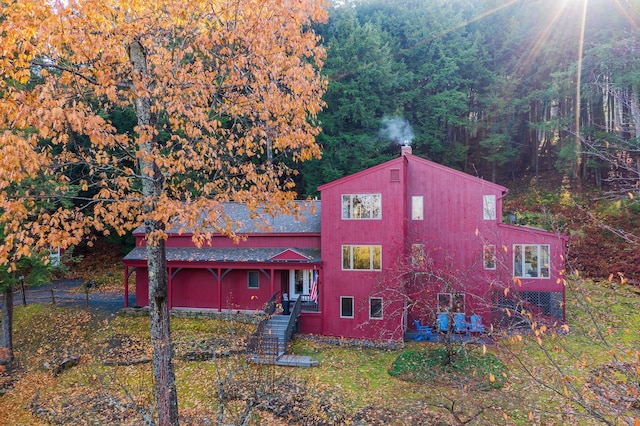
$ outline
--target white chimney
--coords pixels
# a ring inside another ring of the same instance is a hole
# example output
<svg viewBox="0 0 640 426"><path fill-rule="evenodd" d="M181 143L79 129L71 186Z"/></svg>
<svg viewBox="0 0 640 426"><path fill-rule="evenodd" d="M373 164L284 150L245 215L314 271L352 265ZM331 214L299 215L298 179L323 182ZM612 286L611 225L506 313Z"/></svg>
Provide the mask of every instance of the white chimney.
<svg viewBox="0 0 640 426"><path fill-rule="evenodd" d="M412 154L412 149L410 145L402 145L401 148L401 155L404 156L411 154Z"/></svg>

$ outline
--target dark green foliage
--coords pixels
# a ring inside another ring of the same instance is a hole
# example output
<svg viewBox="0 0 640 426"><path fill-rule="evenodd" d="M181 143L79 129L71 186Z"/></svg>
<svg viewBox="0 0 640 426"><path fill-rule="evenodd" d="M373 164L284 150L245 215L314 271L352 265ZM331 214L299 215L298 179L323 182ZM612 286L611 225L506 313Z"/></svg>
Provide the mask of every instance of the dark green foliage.
<svg viewBox="0 0 640 426"><path fill-rule="evenodd" d="M464 163L466 150L458 148L468 144L467 127L472 124L469 120L469 113L482 107L481 91L491 79L486 62L484 36L475 26L466 24L471 17L480 12L473 4L457 2L405 2L398 4L379 1L369 1L360 10L361 19L371 19L395 38L398 48L394 57L406 65L408 84L404 86L402 94L405 98L402 114L414 126L416 135L413 152L448 165L461 167Z"/></svg>
<svg viewBox="0 0 640 426"><path fill-rule="evenodd" d="M623 204L624 206L630 214L635 215L640 215L640 203L639 201L629 201L625 200ZM640 216L638 216L635 218L640 219ZM638 220L639 224L640 226L640 220Z"/></svg>
<svg viewBox="0 0 640 426"><path fill-rule="evenodd" d="M35 252L28 256L20 257L15 263L0 266L0 291L4 291L7 286L11 286L15 287L21 284L20 275L24 278L24 285L39 285L51 282L51 280L57 273L65 273L68 269L66 264L70 261L73 248L69 248L62 256L61 261L58 265L51 264L49 251ZM0 224L0 242L4 237L3 228Z"/></svg>
<svg viewBox="0 0 640 426"><path fill-rule="evenodd" d="M299 180L301 192L313 196L317 185L349 174L397 155L398 150L392 141L380 139L378 131L385 116L406 118L414 129L413 153L484 178L499 181L532 172L536 175L557 168L558 172L574 177L577 161L583 160L582 178L596 178L598 186L603 182L609 162L588 151L581 153L575 137L577 108L576 88L583 7L584 2L557 2L550 0L531 2L506 2L490 0L471 3L463 0L390 2L386 0L365 0L333 8L328 24L318 29L329 51L324 71L328 78L327 107L320 117L324 133L318 138L324 149L324 159L306 165ZM603 83L616 90L640 87L640 73L635 65L640 55L640 43L631 24L638 16L637 6L625 3L613 8L608 0L595 0L588 3L585 26L581 94L581 127L603 126ZM634 135L627 133L618 136L609 131L609 139L621 138L620 147Z"/></svg>
<svg viewBox="0 0 640 426"><path fill-rule="evenodd" d="M487 138L480 142L480 146L485 150L484 158L491 164L491 175L485 177L496 182L497 168L515 159L517 153L511 144L511 142L507 133L494 133L488 135Z"/></svg>
<svg viewBox="0 0 640 426"><path fill-rule="evenodd" d="M537 213L528 211L521 212L516 212L517 224L520 225L543 229L552 232L562 231L566 225L566 221L562 217L558 217L548 212ZM508 218L505 218L504 222L508 224Z"/></svg>
<svg viewBox="0 0 640 426"><path fill-rule="evenodd" d="M299 183L300 191L306 195L315 195L317 186L385 161L392 157L388 154L400 149L392 146L392 142L378 137L381 121L385 115L401 111L404 97L402 89L407 78L405 66L394 57L395 41L379 26L369 22L361 23L351 8L333 9L329 24L318 30L324 38L328 53L324 71L330 82L324 98L327 108L319 117L324 132L317 138L323 149L323 158L303 164L302 174L305 180Z"/></svg>
<svg viewBox="0 0 640 426"><path fill-rule="evenodd" d="M111 230L108 236L105 237L105 241L111 244L114 244L118 246L123 256L132 250L135 246L135 238L132 233L127 233L123 235L119 235L113 230Z"/></svg>
<svg viewBox="0 0 640 426"><path fill-rule="evenodd" d="M506 366L491 354L481 354L474 351L469 351L461 347L451 364L446 363L447 352L443 346L428 350L408 350L402 353L396 360L389 371L389 375L408 381L422 383L432 382L437 383L449 382L461 384L467 384L477 390L496 389L502 388L507 381Z"/></svg>
<svg viewBox="0 0 640 426"><path fill-rule="evenodd" d="M56 276L63 275L67 269L67 263L70 261L72 249L68 249L65 253L59 266L54 266L49 260L49 252L35 253L28 257L23 257L15 263L16 269L8 272L6 267L0 267L0 290L9 285L16 286L20 284L20 275L24 276L24 281L25 285L34 286L50 283Z"/></svg>

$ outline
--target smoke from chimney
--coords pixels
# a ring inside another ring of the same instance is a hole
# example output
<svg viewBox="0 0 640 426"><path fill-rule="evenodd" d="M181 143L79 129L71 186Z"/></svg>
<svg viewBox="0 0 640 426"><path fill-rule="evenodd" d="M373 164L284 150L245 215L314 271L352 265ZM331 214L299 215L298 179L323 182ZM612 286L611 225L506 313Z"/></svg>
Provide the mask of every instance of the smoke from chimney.
<svg viewBox="0 0 640 426"><path fill-rule="evenodd" d="M408 120L398 117L389 118L388 116L382 119L382 128L380 131L381 136L399 144L403 146L410 146L415 136L414 132Z"/></svg>

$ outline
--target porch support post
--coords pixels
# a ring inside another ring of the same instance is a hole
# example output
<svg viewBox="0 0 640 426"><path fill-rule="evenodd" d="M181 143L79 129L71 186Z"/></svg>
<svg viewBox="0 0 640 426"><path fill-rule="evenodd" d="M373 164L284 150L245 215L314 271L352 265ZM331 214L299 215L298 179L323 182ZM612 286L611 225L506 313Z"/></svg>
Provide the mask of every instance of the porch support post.
<svg viewBox="0 0 640 426"><path fill-rule="evenodd" d="M168 306L169 310L172 310L173 306L172 302L173 296L172 298L173 288L173 272L171 267L169 267L168 270Z"/></svg>
<svg viewBox="0 0 640 426"><path fill-rule="evenodd" d="M217 273L217 283L218 303L218 312L221 312L222 308L222 298L221 281L221 277L222 271L221 273L221 268L218 268Z"/></svg>
<svg viewBox="0 0 640 426"><path fill-rule="evenodd" d="M275 271L272 267L270 270L270 293L273 295L275 291L274 282Z"/></svg>
<svg viewBox="0 0 640 426"><path fill-rule="evenodd" d="M127 265L125 265L124 274L124 307L126 308L130 307L128 306L129 286L129 269Z"/></svg>
<svg viewBox="0 0 640 426"><path fill-rule="evenodd" d="M324 312L324 301L325 297L324 296L323 273L322 274L323 269L321 266L318 271L318 299L319 297L318 304L318 308L319 312ZM325 319L324 321L325 316L321 314L320 325L320 333L322 334L324 330L324 325Z"/></svg>

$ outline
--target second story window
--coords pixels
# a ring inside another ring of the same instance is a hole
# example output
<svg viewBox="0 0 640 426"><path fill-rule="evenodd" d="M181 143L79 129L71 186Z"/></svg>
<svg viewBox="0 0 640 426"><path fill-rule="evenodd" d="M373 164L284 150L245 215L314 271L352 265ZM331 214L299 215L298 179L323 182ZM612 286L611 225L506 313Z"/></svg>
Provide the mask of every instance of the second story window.
<svg viewBox="0 0 640 426"><path fill-rule="evenodd" d="M381 194L342 194L342 219L381 219Z"/></svg>
<svg viewBox="0 0 640 426"><path fill-rule="evenodd" d="M483 220L496 220L496 195L483 195Z"/></svg>
<svg viewBox="0 0 640 426"><path fill-rule="evenodd" d="M344 245L342 248L342 270L381 270L381 246L377 245Z"/></svg>
<svg viewBox="0 0 640 426"><path fill-rule="evenodd" d="M412 220L423 220L424 218L424 200L423 196L412 196Z"/></svg>

